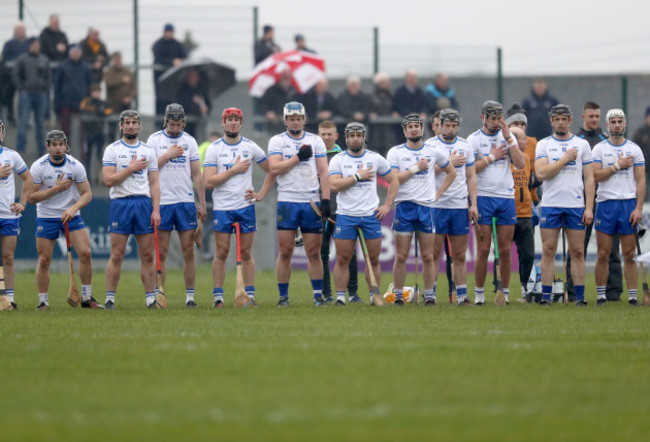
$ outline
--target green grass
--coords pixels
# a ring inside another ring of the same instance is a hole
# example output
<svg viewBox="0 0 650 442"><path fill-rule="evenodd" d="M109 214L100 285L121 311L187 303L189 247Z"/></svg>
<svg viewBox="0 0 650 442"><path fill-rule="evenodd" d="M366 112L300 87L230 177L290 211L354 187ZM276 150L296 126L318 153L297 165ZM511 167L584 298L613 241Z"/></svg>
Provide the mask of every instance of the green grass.
<svg viewBox="0 0 650 442"><path fill-rule="evenodd" d="M167 282L168 311L146 311L138 273L123 273L114 312L72 310L65 302L67 275L52 275L51 310L37 313L33 272L17 276L19 311L0 313L0 373L0 440L297 440L375 440L638 440L647 439L650 354L648 331L650 308L630 308L625 301L597 309L592 297L588 309L555 305L549 309L514 302L508 307L461 308L442 302L438 308L372 308L366 305L312 308L307 274L293 272L290 309L276 309L275 275L261 271L257 278L259 309L210 309L210 269L203 265L197 286L197 310L184 309L180 272L171 272ZM103 274L95 274L94 293L103 302ZM232 300L234 274L230 273L226 291ZM446 293L443 275L439 291Z"/></svg>

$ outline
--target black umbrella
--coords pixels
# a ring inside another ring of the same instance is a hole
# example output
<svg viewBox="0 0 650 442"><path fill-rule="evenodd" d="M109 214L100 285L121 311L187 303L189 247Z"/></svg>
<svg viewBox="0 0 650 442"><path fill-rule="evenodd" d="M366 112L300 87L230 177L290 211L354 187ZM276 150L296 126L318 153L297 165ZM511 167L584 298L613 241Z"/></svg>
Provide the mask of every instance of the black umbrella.
<svg viewBox="0 0 650 442"><path fill-rule="evenodd" d="M197 60L187 60L174 67L169 69L160 76L158 80L159 90L170 99L176 99L175 95L179 89L185 84L188 73L193 70L197 71L199 75L201 84L207 89L208 94L211 98L215 98L231 87L235 85L235 69L225 66L207 58Z"/></svg>

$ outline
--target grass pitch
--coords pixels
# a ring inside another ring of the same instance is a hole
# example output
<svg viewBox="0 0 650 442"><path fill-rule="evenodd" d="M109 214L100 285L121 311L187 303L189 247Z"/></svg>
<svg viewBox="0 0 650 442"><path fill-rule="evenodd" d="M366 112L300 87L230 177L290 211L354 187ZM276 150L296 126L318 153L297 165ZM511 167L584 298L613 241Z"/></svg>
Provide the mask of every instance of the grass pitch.
<svg viewBox="0 0 650 442"><path fill-rule="evenodd" d="M258 309L233 310L234 272L228 274L226 310L212 310L210 268L201 266L197 286L197 310L185 310L181 272L170 272L166 285L169 310L146 311L138 273L123 273L114 312L72 310L66 303L68 280L65 274L52 276L49 311L37 313L34 274L26 273L16 276L18 311L0 313L1 358L0 363L1 440L288 440L305 441L362 440L374 441L425 440L647 440L650 355L649 325L650 308L630 308L625 301L596 309L593 296L587 309L554 305L550 309L513 302L507 307L451 307L442 296L438 307L372 308L366 305L314 307L306 273L293 272L290 308L276 309L277 291L273 272L260 272L257 277ZM95 274L94 296L103 303L104 274ZM447 293L443 274L438 293ZM384 289L390 275L384 275Z"/></svg>

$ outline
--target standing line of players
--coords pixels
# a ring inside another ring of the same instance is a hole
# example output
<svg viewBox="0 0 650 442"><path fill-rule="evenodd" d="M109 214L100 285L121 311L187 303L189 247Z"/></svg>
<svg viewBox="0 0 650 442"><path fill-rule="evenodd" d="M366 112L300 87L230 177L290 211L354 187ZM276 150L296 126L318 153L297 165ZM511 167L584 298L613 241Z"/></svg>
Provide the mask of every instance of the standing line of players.
<svg viewBox="0 0 650 442"><path fill-rule="evenodd" d="M354 121L345 127L347 150L328 157L336 139L335 124L321 123L325 139L304 130L307 117L303 104L291 101L284 106L286 131L271 138L267 152L241 134L244 118L241 109L225 108L221 120L225 135L208 146L202 172L196 140L184 131L187 117L179 104L167 105L162 130L151 135L145 144L139 140L141 120L136 110L123 111L119 123L122 137L104 149L102 177L109 190L111 252L106 271L105 309L114 309L121 268L129 235L135 235L141 264L141 276L147 308L161 308L157 301L154 230L158 230L163 282L172 229L178 232L184 262L185 306L195 308L196 267L193 246L195 229L207 217L204 188L211 189L214 205L212 220L216 249L212 267L214 309L224 307L225 266L235 222L240 224L243 279L250 306L255 306L255 264L251 253L256 227L254 203L262 200L277 182L277 263L278 307L288 307L292 257L297 230L302 233L315 306L333 303L329 281L323 298L324 270L328 260L321 256L324 229L333 232L337 258L333 273L337 305L346 306L346 289L354 303L363 300L349 284L351 264L360 235L365 241L373 273L380 285L381 222L396 204L393 223L396 254L393 271L395 305L402 306L407 261L414 236L422 254L425 306L435 306L439 258L445 242L453 259L452 273L459 305L472 305L467 293L465 258L471 222L478 233L474 305L484 305L488 258L494 233L499 254L505 302L509 303L510 255L517 218L512 170L526 168L525 133L519 128L509 129L500 102L486 101L481 110L482 127L465 140L457 135L462 119L455 109L443 109L434 122L438 135L424 141L424 122L418 114L407 115L402 123L405 142L390 149L385 158L367 147L367 127ZM567 105L556 105L549 115L554 134L537 143L534 168L543 188L540 225L542 240L542 305L550 305L559 235L567 235L577 306L585 306L584 228L595 220L598 248L596 269L597 305L604 305L609 256L615 234L620 236L630 305L637 305L637 270L634 262L635 230L641 220L645 188L645 162L639 146L625 138L626 120L622 109L611 109L605 118L611 135L591 149L588 142L571 134L572 112ZM27 201L37 204L37 249L39 257L36 275L40 310L48 309L49 268L55 241L67 225L72 243L79 256L83 308L102 309L91 293L92 265L89 236L79 213L93 198L84 167L70 155L65 134L57 129L46 134L47 153L28 169L18 152L0 146L2 200L0 204L0 228L8 310L17 308L14 298L13 258L21 213ZM252 161L267 174L258 193L252 183ZM380 177L389 184L386 198L382 205L376 187ZM23 180L20 202L14 202L14 173ZM0 144L4 138L4 126L0 121ZM370 288L369 267L365 275ZM594 200L599 204L594 218Z"/></svg>

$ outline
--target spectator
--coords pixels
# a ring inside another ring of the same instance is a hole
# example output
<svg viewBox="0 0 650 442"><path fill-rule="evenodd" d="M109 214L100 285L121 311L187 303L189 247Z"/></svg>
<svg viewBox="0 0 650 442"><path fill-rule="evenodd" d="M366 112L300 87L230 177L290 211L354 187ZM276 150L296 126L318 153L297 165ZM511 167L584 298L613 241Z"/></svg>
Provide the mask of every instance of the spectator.
<svg viewBox="0 0 650 442"><path fill-rule="evenodd" d="M412 69L408 69L405 74L404 84L395 91L394 98L394 109L400 116L404 116L410 113L416 113L420 114L422 118L426 120L429 107L427 99L423 91L418 85L418 79L417 72ZM400 126L400 136L403 136L402 131Z"/></svg>
<svg viewBox="0 0 650 442"><path fill-rule="evenodd" d="M278 82L266 91L259 101L259 110L265 116L267 123L267 130L271 133L275 133L283 131L285 127L283 115L283 111L285 104L289 101L290 97L296 94L295 89L292 84L292 75L290 70L284 70L280 75Z"/></svg>
<svg viewBox="0 0 650 442"><path fill-rule="evenodd" d="M528 120L528 135L540 140L552 134L550 122L549 113L552 107L559 103L557 99L549 94L546 83L542 78L536 78L533 83L533 88L530 96L524 99L522 105L526 112Z"/></svg>
<svg viewBox="0 0 650 442"><path fill-rule="evenodd" d="M66 34L60 30L60 22L58 14L52 14L49 18L49 23L48 27L44 28L40 35L41 52L48 57L50 61L57 62L65 60L68 52L68 42Z"/></svg>
<svg viewBox="0 0 650 442"><path fill-rule="evenodd" d="M296 43L296 50L307 52L315 54L317 52L313 50L306 47L305 39L304 35L300 34L296 34L294 38Z"/></svg>
<svg viewBox="0 0 650 442"><path fill-rule="evenodd" d="M369 104L369 120L371 124L369 131L369 136L371 149L375 150L385 155L388 148L397 144L397 139L395 136L395 129L387 123L373 124L373 121L380 117L391 117L398 118L399 114L394 110L393 97L390 88L391 79L388 74L380 72L375 75L373 80L374 86L374 91L368 96Z"/></svg>
<svg viewBox="0 0 650 442"><path fill-rule="evenodd" d="M318 128L318 124L325 120L330 120L337 112L337 105L336 100L332 94L328 90L329 84L327 78L323 78L318 81L316 85L300 98L306 110L308 121L305 129L309 132L316 133Z"/></svg>
<svg viewBox="0 0 650 442"><path fill-rule="evenodd" d="M72 45L69 51L69 55L68 59L62 62L55 72L54 81L54 109L58 117L61 130L70 138L71 121L73 116L79 114L81 101L90 94L91 74L91 69L85 62L81 60L81 48L77 45Z"/></svg>
<svg viewBox="0 0 650 442"><path fill-rule="evenodd" d="M6 116L8 121L15 124L13 103L15 92L15 87L11 78L11 70L17 59L20 55L28 52L29 48L29 43L26 36L26 28L23 22L18 22L14 27L14 32L13 37L4 44L2 52L2 60L4 67L0 80L1 87L0 96L0 116L2 118L6 107Z"/></svg>
<svg viewBox="0 0 650 442"><path fill-rule="evenodd" d="M44 122L47 111L48 97L50 86L50 76L49 61L47 57L41 53L41 46L38 38L33 37L29 39L29 51L17 58L13 71L13 82L19 94L18 107L19 124L16 147L19 153L24 153L26 148L28 127L30 116L33 112L36 133L36 142L39 154L45 152L45 143Z"/></svg>
<svg viewBox="0 0 650 442"><path fill-rule="evenodd" d="M197 133L197 129L201 120L207 116L210 111L211 103L209 95L205 86L205 81L202 81L198 71L194 69L188 71L185 83L180 86L177 92L178 102L183 107L188 118L185 131L191 135L198 139L204 137L199 137Z"/></svg>
<svg viewBox="0 0 650 442"><path fill-rule="evenodd" d="M86 143L86 149L82 153L81 160L84 164L89 174L94 174L96 168L92 167L93 151L97 152L96 160L100 160L104 144L104 121L106 116L114 112L109 106L107 102L101 99L101 88L99 84L95 83L90 86L90 95L82 100L80 107L82 114L92 118L84 122L84 128Z"/></svg>
<svg viewBox="0 0 650 442"><path fill-rule="evenodd" d="M361 91L361 79L357 76L353 75L348 78L346 82L346 88L339 96L337 100L337 105L341 116L345 118L346 122L339 125L338 133L344 133L346 123L353 121L365 123L368 117L370 107L369 103L369 99L367 95Z"/></svg>
<svg viewBox="0 0 650 442"><path fill-rule="evenodd" d="M164 31L163 36L156 41L152 47L154 62L153 74L154 80L156 108L155 110L157 115L163 115L168 99L164 94L165 92L169 93L170 91L161 91L158 84L158 78L168 69L181 63L187 56L186 50L182 43L174 38L174 27L170 22L164 26Z"/></svg>
<svg viewBox="0 0 650 442"><path fill-rule="evenodd" d="M120 52L114 52L111 56L112 63L106 70L102 76L106 86L107 100L109 106L115 113L119 113L123 110L133 108L133 102L137 92L137 86L134 73L122 64L122 56Z"/></svg>
<svg viewBox="0 0 650 442"><path fill-rule="evenodd" d="M650 161L650 106L647 106L645 114L645 124L636 130L632 139L641 149L646 161ZM646 169L646 201L650 201L650 164Z"/></svg>
<svg viewBox="0 0 650 442"><path fill-rule="evenodd" d="M80 44L82 52L82 60L89 64L92 69L92 83L101 83L103 70L109 61L108 52L106 47L99 37L99 30L91 27L88 31L86 38L81 41Z"/></svg>
<svg viewBox="0 0 650 442"><path fill-rule="evenodd" d="M608 136L599 126L601 115L600 106L594 102L590 101L584 104L582 114L583 124L576 133L576 135L588 141L588 142L592 148L597 144L602 141L608 140Z"/></svg>
<svg viewBox="0 0 650 442"><path fill-rule="evenodd" d="M459 108L454 89L450 87L447 75L443 73L437 73L434 77L433 83L429 84L426 89L426 95L429 102L430 111L434 112L438 110L449 108L459 110Z"/></svg>
<svg viewBox="0 0 650 442"><path fill-rule="evenodd" d="M263 27L263 35L261 39L255 42L254 49L254 64L256 65L262 61L270 55L281 51L280 47L273 41L274 35L274 28L268 24Z"/></svg>

